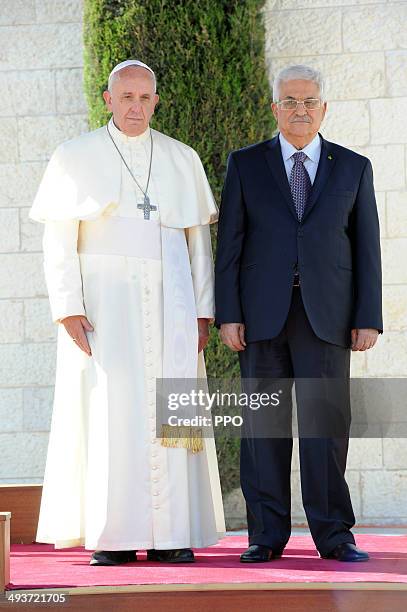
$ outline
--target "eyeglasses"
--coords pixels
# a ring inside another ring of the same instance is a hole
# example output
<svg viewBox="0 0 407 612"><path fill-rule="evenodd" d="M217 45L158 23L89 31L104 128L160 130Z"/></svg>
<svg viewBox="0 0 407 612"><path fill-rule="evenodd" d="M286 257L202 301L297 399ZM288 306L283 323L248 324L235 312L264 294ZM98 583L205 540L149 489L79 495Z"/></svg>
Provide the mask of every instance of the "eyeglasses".
<svg viewBox="0 0 407 612"><path fill-rule="evenodd" d="M278 102L277 101L277 105L283 110L292 111L296 111L299 104L303 104L306 110L315 110L321 108L321 100L316 98L308 98L304 100L289 99L285 99Z"/></svg>

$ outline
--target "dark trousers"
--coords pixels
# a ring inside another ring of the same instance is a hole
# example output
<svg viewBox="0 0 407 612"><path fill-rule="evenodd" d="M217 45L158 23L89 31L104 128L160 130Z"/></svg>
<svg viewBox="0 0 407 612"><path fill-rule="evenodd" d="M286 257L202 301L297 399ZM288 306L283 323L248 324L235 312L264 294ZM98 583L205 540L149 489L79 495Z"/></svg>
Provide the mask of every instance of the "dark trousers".
<svg viewBox="0 0 407 612"><path fill-rule="evenodd" d="M313 331L306 315L299 287L294 287L292 301L286 323L278 336L272 339L247 344L245 350L238 353L244 390L245 379L254 380L258 390L268 390L273 379L280 379L279 387L295 382L296 399L299 428L299 447L302 499L309 527L316 546L321 554L329 554L339 543L356 541L350 531L355 522L349 491L344 476L346 465L350 419L350 404L348 391L350 370L350 349L328 343L318 338ZM291 531L291 502L290 479L293 440L291 434L282 435L278 437L243 437L241 441L240 469L242 490L246 501L249 537L249 544L262 544L277 549L283 548L289 539ZM301 381L296 379L324 378L341 380L342 394L336 395L343 404L342 421L345 414L345 433L342 425L340 437L328 437L321 435L301 437L300 422L309 423L313 405ZM287 402L285 419L292 419ZM281 432L281 409L278 419L278 427Z"/></svg>

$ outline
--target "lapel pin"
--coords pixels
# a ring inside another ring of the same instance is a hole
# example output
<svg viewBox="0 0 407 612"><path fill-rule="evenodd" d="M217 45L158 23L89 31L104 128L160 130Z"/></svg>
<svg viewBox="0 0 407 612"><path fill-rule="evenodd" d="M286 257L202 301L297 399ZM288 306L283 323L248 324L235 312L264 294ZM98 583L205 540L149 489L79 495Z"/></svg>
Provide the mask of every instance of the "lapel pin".
<svg viewBox="0 0 407 612"><path fill-rule="evenodd" d="M332 155L329 154L328 157L329 160L332 160L333 159Z"/></svg>

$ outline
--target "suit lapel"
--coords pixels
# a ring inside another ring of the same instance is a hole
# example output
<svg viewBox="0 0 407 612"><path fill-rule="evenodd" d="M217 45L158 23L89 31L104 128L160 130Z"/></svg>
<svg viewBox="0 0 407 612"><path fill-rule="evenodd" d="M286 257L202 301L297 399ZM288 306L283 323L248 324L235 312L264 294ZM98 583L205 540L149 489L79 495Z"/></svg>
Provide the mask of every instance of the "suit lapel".
<svg viewBox="0 0 407 612"><path fill-rule="evenodd" d="M265 156L270 169L277 184L291 212L297 221L298 221L292 196L282 156L280 144L278 136L277 136L267 143L265 149Z"/></svg>
<svg viewBox="0 0 407 612"><path fill-rule="evenodd" d="M336 161L335 157L331 152L330 143L321 137L321 154L315 179L313 185L309 202L307 204L302 219L302 223L310 212L315 204L319 196L324 188Z"/></svg>

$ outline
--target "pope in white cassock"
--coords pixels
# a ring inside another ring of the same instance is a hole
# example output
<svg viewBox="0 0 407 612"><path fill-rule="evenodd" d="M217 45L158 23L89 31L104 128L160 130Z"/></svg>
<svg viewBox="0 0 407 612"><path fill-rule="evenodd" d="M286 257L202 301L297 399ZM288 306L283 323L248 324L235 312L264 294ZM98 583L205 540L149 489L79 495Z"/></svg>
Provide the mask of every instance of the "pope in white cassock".
<svg viewBox="0 0 407 612"><path fill-rule="evenodd" d="M209 224L217 220L217 209L201 162L194 149L149 127L157 101L154 72L142 62L127 59L112 70L104 99L113 116L106 126L59 145L49 162L29 216L44 223L44 266L53 319L59 323L55 398L36 541L55 544L56 549L81 545L93 552L91 565L114 565L136 560L137 549L148 549L148 560L167 562L189 562L194 560L192 549L215 544L225 531L222 502L214 440L203 438L203 449L194 453L187 443L165 444L156 429L156 379L206 377L202 350L208 340L208 325L214 318L213 269Z"/></svg>

